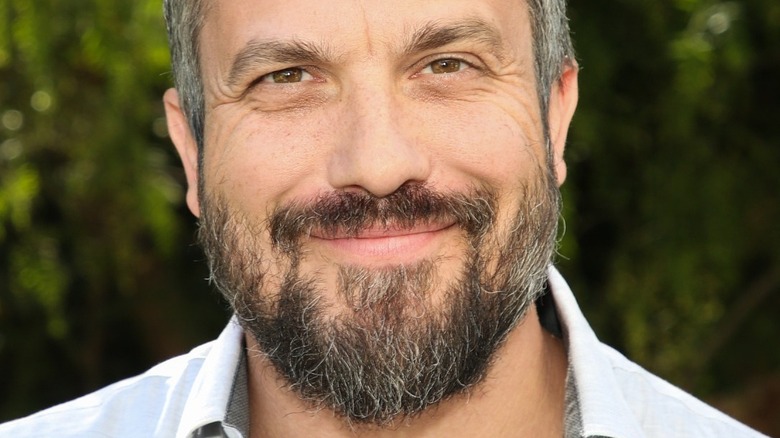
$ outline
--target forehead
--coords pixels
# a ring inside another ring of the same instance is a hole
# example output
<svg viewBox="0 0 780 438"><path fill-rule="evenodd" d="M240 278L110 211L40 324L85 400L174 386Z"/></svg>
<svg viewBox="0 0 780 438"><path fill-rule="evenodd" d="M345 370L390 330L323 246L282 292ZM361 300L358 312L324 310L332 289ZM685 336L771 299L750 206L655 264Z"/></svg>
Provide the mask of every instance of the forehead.
<svg viewBox="0 0 780 438"><path fill-rule="evenodd" d="M348 52L374 55L383 51L390 52L407 42L411 34L432 23L452 24L481 22L488 26L506 46L529 51L531 34L526 2L521 0L333 0L318 2L294 0L215 0L210 5L205 17L200 44L205 68L221 66L218 60L228 58L252 41L298 40L335 48Z"/></svg>

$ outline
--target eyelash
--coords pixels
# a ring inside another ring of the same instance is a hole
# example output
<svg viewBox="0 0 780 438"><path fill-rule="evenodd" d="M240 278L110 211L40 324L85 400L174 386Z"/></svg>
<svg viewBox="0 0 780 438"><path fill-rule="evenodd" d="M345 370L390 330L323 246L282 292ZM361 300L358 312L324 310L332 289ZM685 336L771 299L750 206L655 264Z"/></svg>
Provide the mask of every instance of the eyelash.
<svg viewBox="0 0 780 438"><path fill-rule="evenodd" d="M469 61L460 56L447 55L449 56L440 56L434 59L426 60L421 69L416 72L413 77L423 74L438 75L447 75L459 73L466 69L471 69L482 70L474 63ZM252 85L267 83L280 85L283 84L295 84L313 79L314 75L309 70L310 67L295 66L270 72L257 78ZM459 63L459 69L453 72L449 72L435 73L433 70L436 62L445 62L452 61ZM291 72L300 72L301 78L295 81L289 82L274 82L274 75L282 75ZM430 70L430 72L425 72L425 70Z"/></svg>
<svg viewBox="0 0 780 438"><path fill-rule="evenodd" d="M300 72L301 77L298 81L288 82L291 83L298 83L307 80L313 79L313 75L308 71L306 67L291 67L287 68L274 71L259 77L254 83L278 83L273 81L275 75L281 75L290 72ZM280 83L285 83L283 82L277 82Z"/></svg>
<svg viewBox="0 0 780 438"><path fill-rule="evenodd" d="M437 74L432 70L434 70L436 63L449 62L457 62L459 65L457 70L453 72L443 72L438 74L441 75L455 74L467 69L479 69L474 63L467 60L463 57L450 55L448 56L438 57L432 60L425 60L427 61L415 76L421 74ZM425 71L429 69L429 73Z"/></svg>

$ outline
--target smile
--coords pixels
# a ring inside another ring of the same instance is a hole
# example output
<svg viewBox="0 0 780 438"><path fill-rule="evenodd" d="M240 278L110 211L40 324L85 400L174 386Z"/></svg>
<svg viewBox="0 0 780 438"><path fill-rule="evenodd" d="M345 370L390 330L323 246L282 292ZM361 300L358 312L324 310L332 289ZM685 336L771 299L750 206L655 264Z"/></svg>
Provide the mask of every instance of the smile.
<svg viewBox="0 0 780 438"><path fill-rule="evenodd" d="M330 255L349 263L361 264L390 263L405 263L434 255L439 243L447 235L456 228L453 223L438 224L434 223L402 229L382 227L371 227L361 231L356 235L326 235L313 231L310 236L313 243L322 247Z"/></svg>

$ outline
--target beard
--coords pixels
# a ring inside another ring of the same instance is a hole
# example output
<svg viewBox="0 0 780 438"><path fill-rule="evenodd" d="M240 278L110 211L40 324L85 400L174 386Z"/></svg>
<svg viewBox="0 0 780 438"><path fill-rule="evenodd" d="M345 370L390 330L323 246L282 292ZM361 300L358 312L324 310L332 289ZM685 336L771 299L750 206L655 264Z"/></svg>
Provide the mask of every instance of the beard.
<svg viewBox="0 0 780 438"><path fill-rule="evenodd" d="M555 248L560 196L554 180L546 174L522 189L515 213L504 227L497 223L497 191L486 187L474 188L464 193L439 194L422 184L408 184L383 199L365 193L333 192L306 203L295 203L280 207L265 220L244 217L219 197L203 197L199 239L209 262L213 282L230 303L242 326L257 342L262 353L294 392L314 409L330 409L352 424L387 426L396 421L411 418L430 407L465 391L484 377L497 350L545 287L546 270ZM301 273L307 254L303 246L313 229L319 234L355 236L368 227L407 228L440 221L454 222L462 236L458 273L445 279L439 267L452 259L435 259L382 267L339 265L335 293L328 294L319 273Z"/></svg>

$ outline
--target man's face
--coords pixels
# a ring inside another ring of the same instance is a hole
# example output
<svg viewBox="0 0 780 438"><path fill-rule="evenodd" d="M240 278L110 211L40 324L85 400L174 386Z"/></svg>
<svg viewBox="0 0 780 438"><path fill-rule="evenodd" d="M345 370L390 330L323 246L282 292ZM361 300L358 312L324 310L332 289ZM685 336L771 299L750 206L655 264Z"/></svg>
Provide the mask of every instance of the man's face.
<svg viewBox="0 0 780 438"><path fill-rule="evenodd" d="M561 153L570 111L563 93L552 98L553 151L549 157L536 94L530 25L525 4L517 0L343 1L323 2L246 0L213 2L200 38L206 109L205 146L201 169L197 169L193 141L174 138L189 174L188 205L202 220L202 241L209 256L216 281L270 360L301 396L332 408L354 421L388 422L400 415L410 415L475 383L483 374L493 353L540 289L553 247L557 207L557 184L551 168L563 169Z"/></svg>

